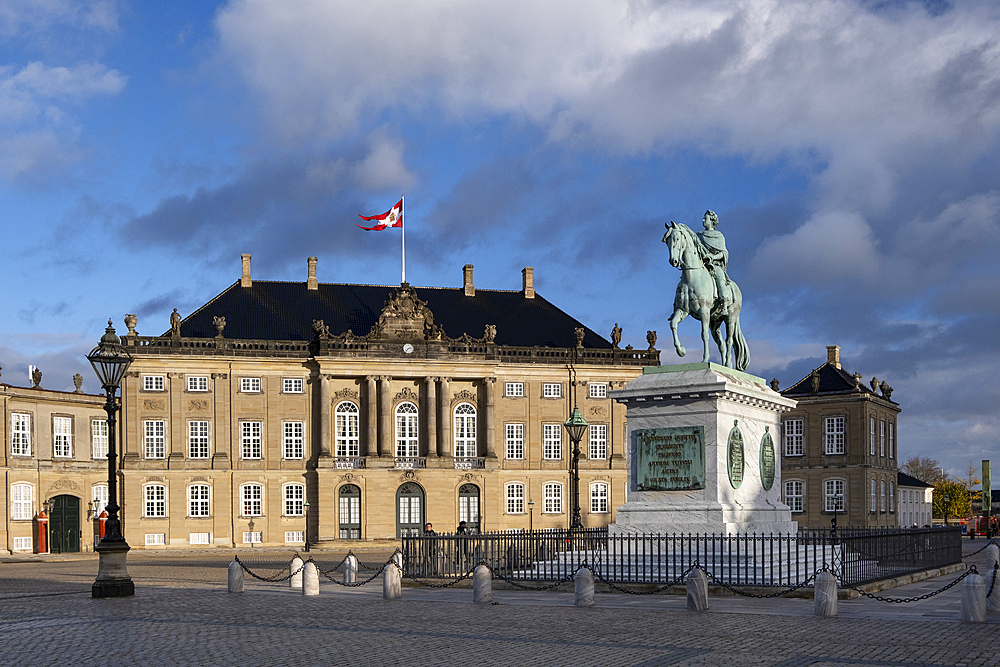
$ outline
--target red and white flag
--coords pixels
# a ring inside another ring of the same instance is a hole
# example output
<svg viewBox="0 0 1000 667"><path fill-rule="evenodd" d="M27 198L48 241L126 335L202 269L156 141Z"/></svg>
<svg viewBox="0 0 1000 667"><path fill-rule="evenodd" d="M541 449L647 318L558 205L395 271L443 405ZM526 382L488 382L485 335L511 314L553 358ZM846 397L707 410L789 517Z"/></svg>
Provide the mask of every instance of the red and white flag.
<svg viewBox="0 0 1000 667"><path fill-rule="evenodd" d="M376 221L375 227L364 227L357 225L361 229L369 231L380 231L390 227L394 227L403 228L403 198L397 204L384 214L368 217L358 214L362 219L368 221Z"/></svg>

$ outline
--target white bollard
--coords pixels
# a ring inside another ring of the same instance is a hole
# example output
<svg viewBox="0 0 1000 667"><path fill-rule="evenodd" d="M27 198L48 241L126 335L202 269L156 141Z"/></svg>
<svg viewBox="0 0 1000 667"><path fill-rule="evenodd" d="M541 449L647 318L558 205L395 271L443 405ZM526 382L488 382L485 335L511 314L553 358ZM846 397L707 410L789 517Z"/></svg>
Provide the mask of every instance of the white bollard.
<svg viewBox="0 0 1000 667"><path fill-rule="evenodd" d="M401 569L396 565L394 556L393 561L386 566L383 571L383 598L388 600L401 598Z"/></svg>
<svg viewBox="0 0 1000 667"><path fill-rule="evenodd" d="M307 562L304 566L302 574L302 580L301 584L302 594L306 596L319 596L319 573L316 564L312 562Z"/></svg>
<svg viewBox="0 0 1000 667"><path fill-rule="evenodd" d="M1000 581L994 583L994 575L1000 580L1000 572L996 572L995 568L995 564L1000 561L1000 548L995 544L991 544L987 549L989 571L988 569L985 579L987 583L987 589L993 584L993 589L987 600L987 607L988 611L1000 611Z"/></svg>
<svg viewBox="0 0 1000 667"><path fill-rule="evenodd" d="M594 576L592 571L585 567L581 567L574 576L575 602L575 606L593 606L594 602Z"/></svg>
<svg viewBox="0 0 1000 667"><path fill-rule="evenodd" d="M245 590L245 577L243 569L237 561L232 561L228 567L228 593L243 593Z"/></svg>
<svg viewBox="0 0 1000 667"><path fill-rule="evenodd" d="M392 555L392 560L402 571L403 567L403 556L401 552L397 551Z"/></svg>
<svg viewBox="0 0 1000 667"><path fill-rule="evenodd" d="M817 574L814 585L814 615L819 616L836 616L838 612L838 589L836 576L831 572L827 571L823 571Z"/></svg>
<svg viewBox="0 0 1000 667"><path fill-rule="evenodd" d="M986 552L987 554L987 562L989 570L993 569L995 563L1000 562L1000 546L991 543L987 548Z"/></svg>
<svg viewBox="0 0 1000 667"><path fill-rule="evenodd" d="M492 581L490 569L484 565L479 565L474 569L473 580L474 603L492 603Z"/></svg>
<svg viewBox="0 0 1000 667"><path fill-rule="evenodd" d="M961 601L961 621L966 622L986 622L986 594L987 588L984 578L976 574L971 574L962 582Z"/></svg>
<svg viewBox="0 0 1000 667"><path fill-rule="evenodd" d="M292 589L302 589L303 585L303 571L302 573L303 561L297 554L291 561L289 566L291 575L289 580L289 584Z"/></svg>
<svg viewBox="0 0 1000 667"><path fill-rule="evenodd" d="M708 582L706 572L699 568L695 568L687 575L686 582L687 601L686 605L688 610L697 611L704 611L708 609Z"/></svg>
<svg viewBox="0 0 1000 667"><path fill-rule="evenodd" d="M358 567L358 559L352 554L348 554L344 562L343 583L348 584L356 584Z"/></svg>

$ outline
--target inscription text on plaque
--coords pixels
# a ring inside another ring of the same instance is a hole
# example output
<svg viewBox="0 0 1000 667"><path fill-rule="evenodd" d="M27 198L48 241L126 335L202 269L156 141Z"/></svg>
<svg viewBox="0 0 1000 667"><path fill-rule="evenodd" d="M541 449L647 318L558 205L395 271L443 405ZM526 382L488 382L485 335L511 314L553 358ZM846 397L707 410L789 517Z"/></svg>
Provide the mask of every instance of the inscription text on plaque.
<svg viewBox="0 0 1000 667"><path fill-rule="evenodd" d="M705 489L705 426L686 426L636 430L636 491L691 490Z"/></svg>

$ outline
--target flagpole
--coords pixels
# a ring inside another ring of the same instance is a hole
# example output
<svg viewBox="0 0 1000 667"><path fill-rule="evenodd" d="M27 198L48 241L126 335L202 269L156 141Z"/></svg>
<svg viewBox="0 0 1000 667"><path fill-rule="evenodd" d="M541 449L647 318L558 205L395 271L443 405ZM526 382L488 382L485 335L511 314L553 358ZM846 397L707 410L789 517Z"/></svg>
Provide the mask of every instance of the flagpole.
<svg viewBox="0 0 1000 667"><path fill-rule="evenodd" d="M403 220L402 231L402 283L406 284L405 271L405 215L404 216L405 209L405 197L401 195L401 205L400 216Z"/></svg>

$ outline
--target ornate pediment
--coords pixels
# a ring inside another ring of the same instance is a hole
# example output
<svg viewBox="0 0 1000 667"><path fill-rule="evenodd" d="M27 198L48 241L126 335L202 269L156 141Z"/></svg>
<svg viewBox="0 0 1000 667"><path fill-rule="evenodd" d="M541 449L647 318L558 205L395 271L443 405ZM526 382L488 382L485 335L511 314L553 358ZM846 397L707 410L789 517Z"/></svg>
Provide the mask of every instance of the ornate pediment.
<svg viewBox="0 0 1000 667"><path fill-rule="evenodd" d="M443 334L439 327L434 326L433 315L426 303L418 298L413 288L404 282L386 301L378 321L367 336L371 340L409 340L440 339Z"/></svg>
<svg viewBox="0 0 1000 667"><path fill-rule="evenodd" d="M349 388L345 388L338 391L333 394L333 399L335 402L337 401L349 399L359 400L359 392L355 390Z"/></svg>
<svg viewBox="0 0 1000 667"><path fill-rule="evenodd" d="M393 403L396 403L402 401L409 401L418 402L419 398L418 394L408 387L404 387L400 392L395 395Z"/></svg>

